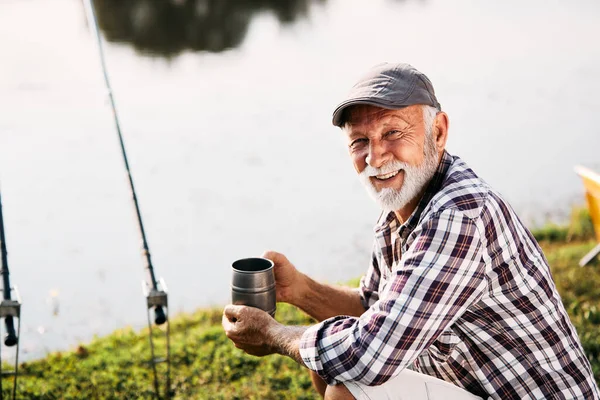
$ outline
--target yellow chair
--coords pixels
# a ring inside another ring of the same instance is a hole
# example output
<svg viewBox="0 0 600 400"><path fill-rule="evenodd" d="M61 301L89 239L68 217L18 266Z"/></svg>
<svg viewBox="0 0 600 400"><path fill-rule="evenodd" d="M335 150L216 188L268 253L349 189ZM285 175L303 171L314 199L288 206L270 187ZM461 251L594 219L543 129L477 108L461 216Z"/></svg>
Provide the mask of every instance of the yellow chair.
<svg viewBox="0 0 600 400"><path fill-rule="evenodd" d="M597 173L588 168L580 166L575 167L576 172L583 180L584 186L586 190L586 199L596 237L598 244L587 254L580 260L579 265L584 266L600 253L600 174Z"/></svg>

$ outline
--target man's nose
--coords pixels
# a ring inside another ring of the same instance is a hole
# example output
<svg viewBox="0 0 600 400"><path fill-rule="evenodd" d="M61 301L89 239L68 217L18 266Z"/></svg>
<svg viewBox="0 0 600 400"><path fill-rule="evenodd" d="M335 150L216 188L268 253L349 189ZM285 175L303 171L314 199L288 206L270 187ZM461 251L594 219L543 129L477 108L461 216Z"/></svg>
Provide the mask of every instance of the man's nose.
<svg viewBox="0 0 600 400"><path fill-rule="evenodd" d="M390 155L386 148L384 144L371 142L369 146L369 152L366 158L366 163L372 167L379 168L388 162L390 158Z"/></svg>

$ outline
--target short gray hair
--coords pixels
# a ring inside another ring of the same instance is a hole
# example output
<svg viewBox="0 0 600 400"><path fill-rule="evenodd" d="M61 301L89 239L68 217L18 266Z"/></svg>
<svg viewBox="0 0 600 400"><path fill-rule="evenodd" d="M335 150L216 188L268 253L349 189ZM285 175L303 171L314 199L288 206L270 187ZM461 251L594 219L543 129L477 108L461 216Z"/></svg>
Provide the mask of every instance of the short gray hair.
<svg viewBox="0 0 600 400"><path fill-rule="evenodd" d="M433 132L434 122L437 115L440 111L436 108L428 105L422 105L423 113L423 119L425 127L426 135L430 137Z"/></svg>

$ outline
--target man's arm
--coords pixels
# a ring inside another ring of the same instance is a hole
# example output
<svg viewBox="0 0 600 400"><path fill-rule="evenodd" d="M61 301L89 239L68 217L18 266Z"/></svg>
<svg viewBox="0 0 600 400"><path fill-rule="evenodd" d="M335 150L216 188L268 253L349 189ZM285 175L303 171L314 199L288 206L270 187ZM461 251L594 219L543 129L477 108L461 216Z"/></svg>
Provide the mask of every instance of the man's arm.
<svg viewBox="0 0 600 400"><path fill-rule="evenodd" d="M275 265L275 272L277 301L289 303L299 308L318 321L324 320L338 315L361 316L366 310L362 303L359 290L346 287L318 283L296 269L292 263L282 254L268 250L262 257L272 260Z"/></svg>
<svg viewBox="0 0 600 400"><path fill-rule="evenodd" d="M345 315L357 317L363 314L366 310L361 301L359 289L340 286L336 286L320 283L315 281L302 273L302 283L299 287L298 293L291 304L295 305L319 322L332 317L340 315Z"/></svg>
<svg viewBox="0 0 600 400"><path fill-rule="evenodd" d="M300 345L300 339L308 327L304 326L287 326L280 324L275 326L270 330L269 335L270 346L273 348L276 353L289 357L296 361L300 365L305 366L299 351Z"/></svg>
<svg viewBox="0 0 600 400"><path fill-rule="evenodd" d="M433 341L459 318L474 303L482 296L487 286L485 267L481 261L483 249L478 228L473 220L458 210L444 210L434 215L415 229L416 238L402 257L401 263L383 293L379 293L379 299L359 318L339 316L322 322L306 330L300 341L300 353L305 364L310 369L316 372L330 385L346 381L357 381L367 385L380 385L411 364Z"/></svg>

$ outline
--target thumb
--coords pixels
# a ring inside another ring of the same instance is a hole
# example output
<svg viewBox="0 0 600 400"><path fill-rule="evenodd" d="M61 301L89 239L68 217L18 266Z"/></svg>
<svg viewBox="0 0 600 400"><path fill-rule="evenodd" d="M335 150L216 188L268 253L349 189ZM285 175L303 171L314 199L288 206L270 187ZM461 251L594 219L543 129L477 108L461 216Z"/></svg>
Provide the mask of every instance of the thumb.
<svg viewBox="0 0 600 400"><path fill-rule="evenodd" d="M232 322L236 322L240 317L242 310L245 306L233 305L227 305L224 309L223 315L230 321Z"/></svg>
<svg viewBox="0 0 600 400"><path fill-rule="evenodd" d="M276 265L286 264L290 262L289 261L286 257L286 256L280 253L274 251L268 250L263 253L262 258L265 258L271 260Z"/></svg>

